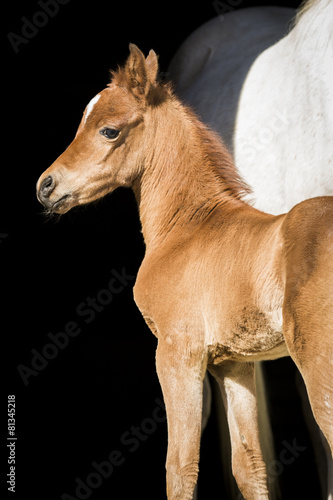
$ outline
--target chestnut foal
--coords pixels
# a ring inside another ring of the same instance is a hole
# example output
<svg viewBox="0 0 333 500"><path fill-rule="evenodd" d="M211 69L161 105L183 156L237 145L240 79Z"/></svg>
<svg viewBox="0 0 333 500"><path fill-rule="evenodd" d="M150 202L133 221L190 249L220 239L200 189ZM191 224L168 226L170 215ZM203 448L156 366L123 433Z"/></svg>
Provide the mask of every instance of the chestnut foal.
<svg viewBox="0 0 333 500"><path fill-rule="evenodd" d="M303 201L287 214L274 216L260 212L241 200L247 189L238 176L230 156L218 137L198 120L196 116L175 97L169 85L160 83L157 78L158 66L156 54L151 50L146 60L136 45L130 45L130 55L124 67L113 73L111 83L88 104L74 140L67 149L41 176L37 185L38 198L48 211L63 214L74 206L93 201L121 186L132 187L137 200L146 248L146 253L138 274L134 290L135 300L148 325L158 340L156 366L166 405L168 421L167 490L169 500L191 500L197 479L200 445L203 379L208 369L218 381L226 409L232 444L232 470L245 499L268 499L265 464L260 449L254 376L254 362L291 355L304 378L315 418L333 448L333 197L324 197Z"/></svg>

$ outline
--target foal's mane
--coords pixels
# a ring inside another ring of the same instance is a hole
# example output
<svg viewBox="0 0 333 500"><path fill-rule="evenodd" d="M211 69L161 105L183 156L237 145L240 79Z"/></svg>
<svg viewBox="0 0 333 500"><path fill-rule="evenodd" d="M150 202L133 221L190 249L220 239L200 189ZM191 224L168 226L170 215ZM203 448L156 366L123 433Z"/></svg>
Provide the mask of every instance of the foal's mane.
<svg viewBox="0 0 333 500"><path fill-rule="evenodd" d="M202 122L198 118L191 108L184 106L187 114L195 126L198 134L200 143L203 149L206 165L213 173L221 188L221 194L229 195L233 198L240 199L246 194L251 193L251 189L241 177L235 165L231 155L223 141L219 135Z"/></svg>

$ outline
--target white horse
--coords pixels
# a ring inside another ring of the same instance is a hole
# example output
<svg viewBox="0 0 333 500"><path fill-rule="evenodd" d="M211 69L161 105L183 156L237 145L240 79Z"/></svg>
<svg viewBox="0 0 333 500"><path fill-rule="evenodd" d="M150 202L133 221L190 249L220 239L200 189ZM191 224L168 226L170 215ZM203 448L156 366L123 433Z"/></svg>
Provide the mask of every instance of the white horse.
<svg viewBox="0 0 333 500"><path fill-rule="evenodd" d="M261 210L275 214L286 212L301 200L322 195L333 195L333 0L308 0L296 15L293 9L274 7L259 7L234 11L211 20L198 29L183 43L170 65L170 77L176 84L177 93L194 107L204 121L220 133L232 152L239 171L252 189L251 202ZM330 452L326 449L326 470L319 466L319 474L323 489L323 498L333 499L333 467ZM318 435L313 430L314 440L318 442ZM319 464L322 454L317 451Z"/></svg>

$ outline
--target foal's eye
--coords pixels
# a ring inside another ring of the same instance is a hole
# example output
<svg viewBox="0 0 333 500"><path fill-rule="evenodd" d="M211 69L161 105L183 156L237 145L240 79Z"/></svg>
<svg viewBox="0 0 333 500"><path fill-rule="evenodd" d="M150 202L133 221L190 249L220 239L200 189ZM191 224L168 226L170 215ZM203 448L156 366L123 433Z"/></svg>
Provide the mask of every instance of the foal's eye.
<svg viewBox="0 0 333 500"><path fill-rule="evenodd" d="M101 130L100 129L100 134L107 138L107 139L114 140L119 136L120 132L120 130L109 128L106 127Z"/></svg>

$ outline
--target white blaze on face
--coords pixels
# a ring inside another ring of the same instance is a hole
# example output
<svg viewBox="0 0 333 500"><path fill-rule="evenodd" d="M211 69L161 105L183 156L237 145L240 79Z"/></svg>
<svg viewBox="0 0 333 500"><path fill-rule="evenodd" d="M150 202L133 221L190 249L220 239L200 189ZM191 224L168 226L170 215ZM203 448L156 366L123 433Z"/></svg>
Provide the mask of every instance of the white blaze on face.
<svg viewBox="0 0 333 500"><path fill-rule="evenodd" d="M86 110L84 122L85 123L94 106L98 101L101 96L102 95L98 94L88 103Z"/></svg>

